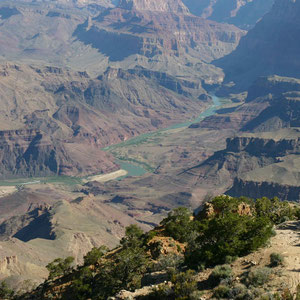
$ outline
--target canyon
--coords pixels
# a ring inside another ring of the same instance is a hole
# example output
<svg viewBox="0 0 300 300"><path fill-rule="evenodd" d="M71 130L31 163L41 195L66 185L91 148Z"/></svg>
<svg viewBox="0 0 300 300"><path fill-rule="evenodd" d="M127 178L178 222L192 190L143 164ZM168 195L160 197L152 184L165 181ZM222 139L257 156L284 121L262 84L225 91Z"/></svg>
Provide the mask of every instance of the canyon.
<svg viewBox="0 0 300 300"><path fill-rule="evenodd" d="M299 1L277 0L272 8L273 1L222 1L164 0L122 0L117 3L109 1L46 1L13 1L0 4L0 177L0 242L0 280L5 279L15 286L28 279L38 283L48 276L44 266L57 257L72 255L79 264L90 249L104 244L114 247L122 236L126 225L137 224L144 230L153 229L173 207L184 206L196 209L213 196L225 193L232 196L261 197L278 197L282 200L300 201L299 174L300 81L297 69L299 44L297 38ZM98 175L115 173L126 174L122 167L125 163L143 168L143 175L135 176L129 174L120 180L97 181Z"/></svg>

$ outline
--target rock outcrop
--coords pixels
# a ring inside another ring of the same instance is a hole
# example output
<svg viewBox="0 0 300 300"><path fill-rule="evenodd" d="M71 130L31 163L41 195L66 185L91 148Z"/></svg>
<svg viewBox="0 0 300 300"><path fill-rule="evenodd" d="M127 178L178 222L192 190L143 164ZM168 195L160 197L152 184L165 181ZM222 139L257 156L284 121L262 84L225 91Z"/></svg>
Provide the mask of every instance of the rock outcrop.
<svg viewBox="0 0 300 300"><path fill-rule="evenodd" d="M157 0L120 0L120 2L118 6L123 9L134 10L146 11L167 12L171 12L179 14L183 13L184 14L188 14L189 12L188 8L183 4L181 0L167 0L163 1Z"/></svg>
<svg viewBox="0 0 300 300"><path fill-rule="evenodd" d="M300 138L290 139L282 139L278 140L255 137L240 136L242 137L227 138L227 146L225 151L228 152L240 153L244 151L251 155L251 156L255 156L280 157L293 154L300 154Z"/></svg>
<svg viewBox="0 0 300 300"><path fill-rule="evenodd" d="M121 61L132 55L141 55L150 58L157 56L174 55L178 57L184 56L188 54L205 62L224 55L234 49L244 32L231 25L219 24L212 21L207 21L201 18L188 14L188 11L180 0L174 1L140 0L128 1L126 0L120 2L118 7L104 12L89 22L87 22L77 28L76 35L83 43L90 44L102 53L108 56L111 61Z"/></svg>
<svg viewBox="0 0 300 300"><path fill-rule="evenodd" d="M190 128L204 128L215 129L234 128L238 130L250 132L268 132L278 130L284 128L299 127L300 113L300 83L299 79L287 77L273 76L268 77L261 77L254 82L249 89L248 95L245 103L242 103L232 109L220 111L220 113L205 119L202 122L191 125Z"/></svg>
<svg viewBox="0 0 300 300"><path fill-rule="evenodd" d="M281 200L285 200L299 202L300 200L300 189L299 185L293 186L294 185L283 184L271 182L249 181L238 178L236 178L233 185L226 193L227 194L236 197L238 197L246 195L251 198L269 197L270 198L278 197Z"/></svg>

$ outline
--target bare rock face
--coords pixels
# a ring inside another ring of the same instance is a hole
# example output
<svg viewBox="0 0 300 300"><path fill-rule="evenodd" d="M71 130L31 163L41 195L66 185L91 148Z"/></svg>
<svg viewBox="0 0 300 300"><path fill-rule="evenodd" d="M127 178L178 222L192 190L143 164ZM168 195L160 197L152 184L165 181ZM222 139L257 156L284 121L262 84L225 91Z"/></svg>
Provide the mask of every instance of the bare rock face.
<svg viewBox="0 0 300 300"><path fill-rule="evenodd" d="M258 156L263 155L265 156L276 157L300 153L300 139L279 139L281 140L266 139L255 137L235 137L227 139L227 144L226 151L230 152L239 153L245 151L251 155Z"/></svg>
<svg viewBox="0 0 300 300"><path fill-rule="evenodd" d="M242 202L244 203L240 203L238 207L237 212L240 216L252 216L252 213L251 208L249 204Z"/></svg>
<svg viewBox="0 0 300 300"><path fill-rule="evenodd" d="M167 0L163 1L157 0L121 0L118 6L121 8L131 10L149 11L166 12L181 13L188 14L189 12L188 8L183 4L181 0Z"/></svg>
<svg viewBox="0 0 300 300"><path fill-rule="evenodd" d="M246 103L241 104L232 110L225 110L216 115L207 118L200 123L191 125L191 128L204 128L215 129L234 128L238 130L249 132L269 132L286 128L300 127L300 112L300 83L299 79L279 76L271 76L269 77L261 77L254 82L249 89Z"/></svg>
<svg viewBox="0 0 300 300"><path fill-rule="evenodd" d="M82 7L90 5L97 5L105 7L112 7L113 5L111 0L25 0L21 2L32 3L36 4L39 3L51 4L53 5L57 4L66 6L77 7ZM19 0L13 0L16 2Z"/></svg>
<svg viewBox="0 0 300 300"><path fill-rule="evenodd" d="M299 19L300 7L300 2L297 0L277 0L270 12L265 15L247 35L243 38L235 51L226 57L216 62L216 65L224 68L226 75L225 82L236 81L238 89L244 89L249 87L258 76L265 76L275 74L282 76L296 77L300 77L300 60L299 55L300 43L298 37L300 33L300 23Z"/></svg>
<svg viewBox="0 0 300 300"><path fill-rule="evenodd" d="M238 177L234 182L233 186L226 193L234 197L238 197L246 195L252 198L268 197L270 198L277 197L282 200L294 201L299 202L300 200L300 188L296 184L296 186L271 182L250 181L244 180Z"/></svg>
<svg viewBox="0 0 300 300"><path fill-rule="evenodd" d="M177 57L183 57L187 54L207 62L213 59L224 55L234 49L239 41L244 32L235 27L230 25L220 24L190 15L184 5L179 0L165 1L147 0L124 1L120 1L119 7L103 12L97 17L77 28L76 35L83 43L90 44L102 53L108 56L111 61L121 61L132 55L141 55L148 58L174 55Z"/></svg>
<svg viewBox="0 0 300 300"><path fill-rule="evenodd" d="M33 239L37 238L41 238L49 240L53 240L55 238L55 234L52 230L52 225L50 220L51 212L51 208L47 205L41 206L29 211L26 215L13 217L4 222L0 226L0 240L6 240L12 237L16 238L22 241L27 242Z"/></svg>
<svg viewBox="0 0 300 300"><path fill-rule="evenodd" d="M7 256L9 257L5 257L0 260L0 272L3 273L4 273L10 268L14 265L17 265L18 261L18 260L17 256Z"/></svg>
<svg viewBox="0 0 300 300"><path fill-rule="evenodd" d="M180 176L186 181L194 182L194 184L212 184L218 186L230 186L233 182L234 178L239 175L276 162L276 156L270 155L264 155L260 152L252 153L251 149L255 148L257 146L250 147L254 144L259 144L256 139L249 139L247 145L249 146L242 149L233 148L231 139L227 139L227 148L221 151L217 152L207 160L199 165L184 171ZM242 138L237 137L233 140L239 144L240 144ZM263 144L267 145L271 141L264 140Z"/></svg>
<svg viewBox="0 0 300 300"><path fill-rule="evenodd" d="M252 84L248 90L248 93L246 101L247 102L254 100L259 97L264 97L270 94L279 95L291 95L291 97L299 97L299 94L297 92L300 92L300 79L288 77L284 77L275 75L271 76L265 77L260 77ZM295 91L296 93L290 94Z"/></svg>

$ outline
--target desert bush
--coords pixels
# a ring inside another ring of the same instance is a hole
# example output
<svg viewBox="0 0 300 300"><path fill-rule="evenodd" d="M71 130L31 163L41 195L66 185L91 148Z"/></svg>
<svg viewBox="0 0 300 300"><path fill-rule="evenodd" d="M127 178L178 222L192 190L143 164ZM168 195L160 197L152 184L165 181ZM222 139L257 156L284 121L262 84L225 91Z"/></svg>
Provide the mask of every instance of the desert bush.
<svg viewBox="0 0 300 300"><path fill-rule="evenodd" d="M276 197L270 199L266 197L262 197L264 198L257 199L255 202L255 210L257 215L259 216L263 216L267 217L275 224L279 224L286 221L291 220L296 218L296 214L297 214L296 210L291 206L289 202L285 201L281 201Z"/></svg>
<svg viewBox="0 0 300 300"><path fill-rule="evenodd" d="M249 272L248 277L248 284L254 286L262 286L269 281L272 271L270 268L266 267L262 267Z"/></svg>
<svg viewBox="0 0 300 300"><path fill-rule="evenodd" d="M284 264L284 258L281 254L277 253L272 253L270 256L270 266L272 267L276 267Z"/></svg>
<svg viewBox="0 0 300 300"><path fill-rule="evenodd" d="M173 270L178 270L179 267L183 264L184 260L184 259L182 255L170 254L167 255L160 255L160 256L158 260L153 266L151 269L151 271L159 271L166 270L170 268L175 269Z"/></svg>
<svg viewBox="0 0 300 300"><path fill-rule="evenodd" d="M74 278L70 287L69 288L69 292L72 296L73 300L84 300L90 298L92 294L93 278L92 270L87 266L84 266L84 267L80 269L74 277Z"/></svg>
<svg viewBox="0 0 300 300"><path fill-rule="evenodd" d="M189 299L190 295L197 290L197 283L194 277L195 277L195 272L191 270L187 270L189 271L179 273L172 276L171 283L172 281L174 291L175 299L180 299L182 300Z"/></svg>
<svg viewBox="0 0 300 300"><path fill-rule="evenodd" d="M141 278L146 272L149 266L149 259L143 248L137 247L125 248L118 252L114 258L103 262L99 265L97 274L94 276L92 290L93 293L91 298L99 300L106 299L110 296L112 296L123 289L131 291L141 287Z"/></svg>
<svg viewBox="0 0 300 300"><path fill-rule="evenodd" d="M246 298L246 293L247 295L248 290L246 286L242 284L235 284L230 290L228 294L228 298L233 299L241 299L241 300Z"/></svg>
<svg viewBox="0 0 300 300"><path fill-rule="evenodd" d="M148 242L154 238L156 236L157 236L158 233L156 231L152 230L150 231L145 234L146 240L146 242Z"/></svg>
<svg viewBox="0 0 300 300"><path fill-rule="evenodd" d="M172 288L167 284L163 283L153 288L153 290L151 294L141 299L150 300L161 300L170 299L174 299L174 293Z"/></svg>
<svg viewBox="0 0 300 300"><path fill-rule="evenodd" d="M161 251L163 247L163 245L162 241L154 241L156 242L151 242L149 246L148 244L148 249L150 250L151 256L153 259L157 259L161 255Z"/></svg>
<svg viewBox="0 0 300 300"><path fill-rule="evenodd" d="M14 291L10 289L5 281L2 281L0 285L0 299L12 299L14 295Z"/></svg>
<svg viewBox="0 0 300 300"><path fill-rule="evenodd" d="M189 299L192 300L199 300L203 299L203 296L204 292L202 291L198 291L198 290L193 292L189 295Z"/></svg>
<svg viewBox="0 0 300 300"><path fill-rule="evenodd" d="M222 280L229 279L232 277L232 270L230 266L228 265L219 265L215 267L209 277L209 278L213 285L218 285Z"/></svg>
<svg viewBox="0 0 300 300"><path fill-rule="evenodd" d="M225 258L225 264L230 264L234 262L238 257L237 256L233 256L227 255Z"/></svg>
<svg viewBox="0 0 300 300"><path fill-rule="evenodd" d="M219 285L219 286L215 288L213 292L213 296L217 298L218 299L227 298L229 295L230 288L228 286L224 285Z"/></svg>

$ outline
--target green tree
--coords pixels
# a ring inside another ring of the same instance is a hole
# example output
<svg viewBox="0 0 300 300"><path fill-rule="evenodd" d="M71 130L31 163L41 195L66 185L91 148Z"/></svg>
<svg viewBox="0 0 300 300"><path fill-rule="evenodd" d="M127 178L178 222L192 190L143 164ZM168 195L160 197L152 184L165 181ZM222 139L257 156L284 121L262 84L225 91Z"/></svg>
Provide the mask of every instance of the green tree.
<svg viewBox="0 0 300 300"><path fill-rule="evenodd" d="M5 281L2 281L0 285L0 299L12 299L14 295L14 291L10 289Z"/></svg>
<svg viewBox="0 0 300 300"><path fill-rule="evenodd" d="M69 274L73 269L72 265L74 261L74 257L68 256L70 257L64 258L66 259L58 258L53 261L54 262L49 263L46 267L49 272L49 276L48 279L52 280L57 277L63 276Z"/></svg>
<svg viewBox="0 0 300 300"><path fill-rule="evenodd" d="M99 259L105 255L108 251L109 250L108 247L104 246L101 246L98 248L95 247L84 256L84 265L87 266L94 265L98 263Z"/></svg>
<svg viewBox="0 0 300 300"><path fill-rule="evenodd" d="M72 295L72 300L84 300L88 299L92 296L92 292L94 283L94 275L95 275L92 270L89 267L85 266L80 269L74 277L75 277L72 281L72 282L71 286L68 291L68 294Z"/></svg>
<svg viewBox="0 0 300 300"><path fill-rule="evenodd" d="M131 226L126 227L125 233L125 237L122 238L121 242L120 242L123 247L138 247L142 245L143 243L143 239L144 233L142 229L138 226L134 224L130 225Z"/></svg>
<svg viewBox="0 0 300 300"><path fill-rule="evenodd" d="M93 288L94 295L96 296L96 299L107 299L107 297L112 296L122 289L133 290L141 286L141 279L146 270L149 265L149 259L144 249L139 247L135 247L131 248L127 248L120 250L112 260L108 260L104 262L99 266L98 271L99 271L95 277L95 285Z"/></svg>
<svg viewBox="0 0 300 300"><path fill-rule="evenodd" d="M245 201L244 199L225 197L218 197L212 201L214 208L217 207L218 212L213 218L209 218L198 221L197 225L198 231L198 236L194 242L188 245L186 253L186 261L190 264L195 266L202 263L210 265L221 264L225 262L226 256L243 256L255 250L264 245L272 235L273 224L268 217L261 216L241 215L237 214L237 208L238 204ZM226 200L228 205L226 207Z"/></svg>
<svg viewBox="0 0 300 300"><path fill-rule="evenodd" d="M255 202L255 210L257 215L269 218L274 224L279 224L287 220L296 218L297 213L297 209L295 209L291 206L289 202L285 201L281 201L276 197L270 199L266 197L262 197L264 198L257 199Z"/></svg>
<svg viewBox="0 0 300 300"><path fill-rule="evenodd" d="M166 235L170 236L177 240L181 242L185 242L189 239L189 234L193 231L193 227L194 223L192 219L192 214L190 210L184 207L180 207L175 209L171 212L168 215L160 224L164 226L164 228Z"/></svg>

